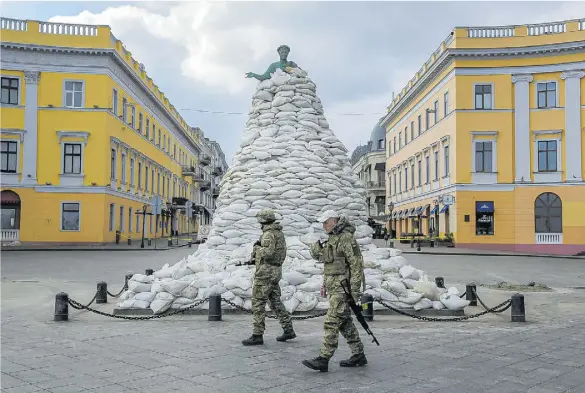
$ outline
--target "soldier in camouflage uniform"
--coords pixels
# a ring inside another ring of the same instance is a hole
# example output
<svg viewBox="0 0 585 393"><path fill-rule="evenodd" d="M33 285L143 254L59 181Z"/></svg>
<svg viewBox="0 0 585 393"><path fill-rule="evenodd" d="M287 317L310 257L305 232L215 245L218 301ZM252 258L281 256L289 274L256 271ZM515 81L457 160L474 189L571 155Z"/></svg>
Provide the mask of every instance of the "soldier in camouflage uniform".
<svg viewBox="0 0 585 393"><path fill-rule="evenodd" d="M303 365L322 372L328 371L329 360L337 349L339 332L344 336L352 352L351 358L340 362L340 367L355 367L367 364L363 346L357 329L352 320L346 294L340 284L343 279L347 278L350 284L352 295L355 301L359 302L361 294L360 289L364 277L363 268L363 260L359 246L354 237L355 226L350 223L347 218L329 209L318 220L329 235L328 239L323 245L319 242L312 245L310 251L313 258L324 264L324 285L329 298L329 306L324 323L324 340L317 358L302 361Z"/></svg>
<svg viewBox="0 0 585 393"><path fill-rule="evenodd" d="M274 310L284 331L282 335L277 337L277 341L286 341L296 337L293 327L291 316L286 310L281 300L281 293L279 282L282 277L282 265L286 257L286 247L285 238L282 232L282 226L276 222L276 216L272 210L263 210L256 215L258 221L262 226L263 233L259 241L255 243L252 255L254 259L256 268L254 280L252 299L253 315L253 335L249 338L242 341L242 345L263 345L263 334L265 329L266 303L270 301L270 308Z"/></svg>

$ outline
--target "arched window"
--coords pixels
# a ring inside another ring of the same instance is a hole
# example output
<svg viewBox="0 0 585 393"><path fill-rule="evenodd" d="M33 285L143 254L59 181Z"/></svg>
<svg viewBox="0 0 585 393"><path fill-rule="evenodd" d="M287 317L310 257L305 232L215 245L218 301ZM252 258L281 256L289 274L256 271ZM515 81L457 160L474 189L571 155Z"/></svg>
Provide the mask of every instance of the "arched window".
<svg viewBox="0 0 585 393"><path fill-rule="evenodd" d="M535 221L535 233L562 233L562 200L554 193L547 192L541 194L536 198L534 207Z"/></svg>

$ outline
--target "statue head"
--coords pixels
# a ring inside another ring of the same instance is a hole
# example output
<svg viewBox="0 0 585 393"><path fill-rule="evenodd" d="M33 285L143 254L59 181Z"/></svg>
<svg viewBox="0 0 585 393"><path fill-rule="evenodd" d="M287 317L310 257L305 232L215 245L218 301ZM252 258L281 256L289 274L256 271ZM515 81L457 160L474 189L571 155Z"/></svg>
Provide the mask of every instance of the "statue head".
<svg viewBox="0 0 585 393"><path fill-rule="evenodd" d="M288 55L290 51L290 50L289 46L285 45L282 45L278 47L277 52L279 53L281 61L282 60L287 60Z"/></svg>

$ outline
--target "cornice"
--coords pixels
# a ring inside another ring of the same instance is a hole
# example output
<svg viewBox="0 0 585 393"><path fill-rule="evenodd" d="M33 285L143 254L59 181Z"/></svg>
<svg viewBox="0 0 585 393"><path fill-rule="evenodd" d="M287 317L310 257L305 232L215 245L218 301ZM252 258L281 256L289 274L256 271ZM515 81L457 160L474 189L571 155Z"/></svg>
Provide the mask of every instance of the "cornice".
<svg viewBox="0 0 585 393"><path fill-rule="evenodd" d="M505 48L465 49L448 48L422 77L406 94L382 119L380 123L382 127L386 127L396 114L401 112L404 108L408 106L415 97L428 86L431 81L442 72L457 58L503 58L518 57L530 55L556 54L561 52L576 51L585 51L585 41L580 41L568 43L555 44L540 46Z"/></svg>

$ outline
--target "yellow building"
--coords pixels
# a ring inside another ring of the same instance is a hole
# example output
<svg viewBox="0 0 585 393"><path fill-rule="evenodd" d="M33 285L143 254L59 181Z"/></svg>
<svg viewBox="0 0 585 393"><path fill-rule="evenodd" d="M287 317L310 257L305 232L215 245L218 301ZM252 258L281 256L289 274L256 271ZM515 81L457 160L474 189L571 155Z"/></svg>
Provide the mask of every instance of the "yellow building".
<svg viewBox="0 0 585 393"><path fill-rule="evenodd" d="M144 226L146 237L186 231L188 224L193 228L195 222L186 217L184 206L186 201L198 202L200 166L211 165L210 157L201 154L197 136L137 61L112 34L108 26L88 26L1 18L1 91L2 240L28 242L87 243L113 242L118 229L124 237L140 238ZM144 221L139 213L148 204L147 212L151 212L150 202L155 195L162 199L162 216L158 224L155 217L147 215Z"/></svg>
<svg viewBox="0 0 585 393"><path fill-rule="evenodd" d="M420 232L433 236L451 234L457 247L567 254L574 254L585 250L585 77L585 19L542 24L495 27L467 27L455 28L390 105L382 123L386 129L387 175L387 198L392 217L391 224L397 235Z"/></svg>

